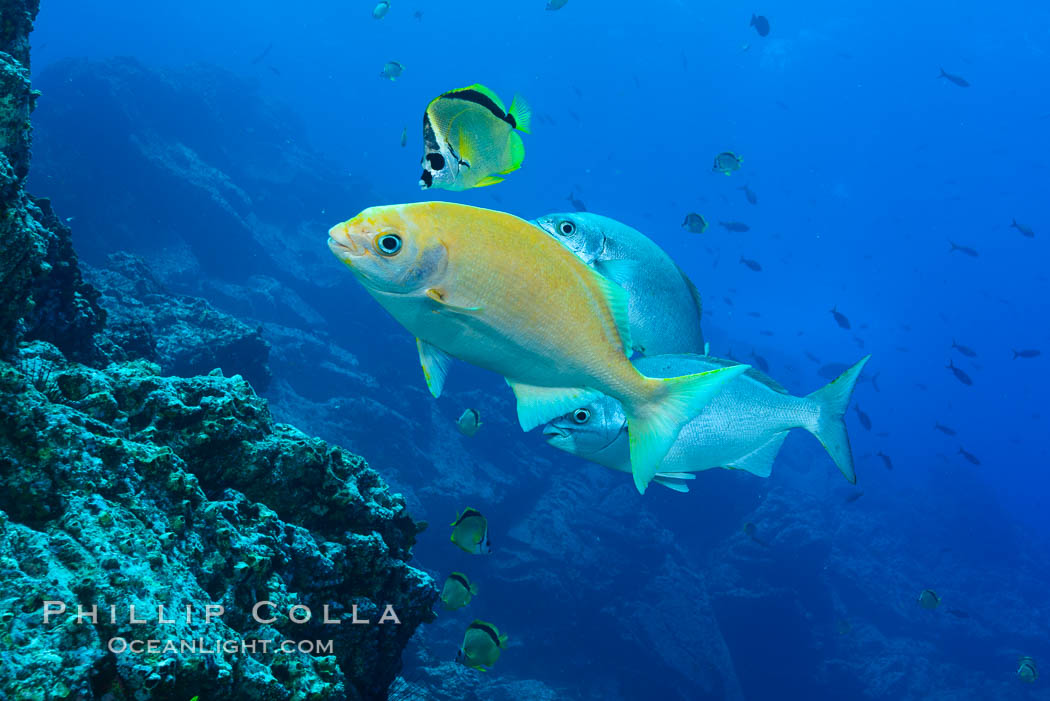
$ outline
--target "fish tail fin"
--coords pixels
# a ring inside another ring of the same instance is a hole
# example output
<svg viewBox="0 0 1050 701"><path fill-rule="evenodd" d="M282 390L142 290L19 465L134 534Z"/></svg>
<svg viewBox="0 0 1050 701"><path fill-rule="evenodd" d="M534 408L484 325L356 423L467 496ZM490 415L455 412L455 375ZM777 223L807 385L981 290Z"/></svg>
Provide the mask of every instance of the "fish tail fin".
<svg viewBox="0 0 1050 701"><path fill-rule="evenodd" d="M865 365L871 356L867 355L824 387L810 394L805 398L816 404L818 409L817 416L811 423L805 426L822 444L838 468L851 484L856 484L856 477L849 440L844 418L854 388Z"/></svg>
<svg viewBox="0 0 1050 701"><path fill-rule="evenodd" d="M944 78L948 76L947 75L942 66L939 68L940 74L936 77L940 78Z"/></svg>
<svg viewBox="0 0 1050 701"><path fill-rule="evenodd" d="M1014 228L1019 228L1015 218L1012 218L1012 222L1011 227Z"/></svg>
<svg viewBox="0 0 1050 701"><path fill-rule="evenodd" d="M654 390L651 400L634 410L628 418L629 447L633 478L639 493L644 494L646 488L658 472L659 465L676 440L682 427L701 412L708 402L722 390L725 384L748 369L750 365L738 365L705 372L666 379L647 378Z"/></svg>
<svg viewBox="0 0 1050 701"><path fill-rule="evenodd" d="M523 97L519 95L515 95L509 108L508 113L513 117L516 124L515 128L525 133L530 133L531 126L532 112L530 107Z"/></svg>
<svg viewBox="0 0 1050 701"><path fill-rule="evenodd" d="M1013 358L1011 359L1017 359L1020 355L1020 354L1017 350L1013 349L1011 349L1013 353Z"/></svg>

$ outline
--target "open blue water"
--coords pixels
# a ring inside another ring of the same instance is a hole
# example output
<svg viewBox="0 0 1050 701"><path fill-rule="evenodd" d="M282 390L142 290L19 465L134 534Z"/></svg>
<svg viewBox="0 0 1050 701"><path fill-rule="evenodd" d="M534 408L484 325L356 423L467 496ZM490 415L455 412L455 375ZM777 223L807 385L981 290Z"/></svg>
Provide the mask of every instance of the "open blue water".
<svg viewBox="0 0 1050 701"><path fill-rule="evenodd" d="M296 145L319 152L367 189L353 201L310 202L312 219L334 225L369 204L445 199L532 216L572 209L570 192L594 211L633 225L655 239L693 279L704 296L704 327L714 355L768 359L770 375L799 395L824 385L819 367L873 356L855 398L874 425L865 431L852 408L847 417L863 499L845 505L846 485L809 435L790 438L769 481L738 474L703 472L689 495L623 493L623 479L546 448L537 436L513 436L514 466L533 465L527 489L484 468L427 488L428 469L395 464L394 485L417 494L415 506L432 522L415 555L440 581L451 569L493 567L476 615L498 622L516 641L490 674L541 680L575 698L661 698L730 698L730 691L701 687L683 659L731 672L745 699L820 698L1050 699L1043 679L1028 687L1014 675L1019 654L1050 662L1050 579L1046 392L1050 353L1050 88L1050 4L1030 2L782 2L765 4L575 0L553 13L539 0L418 2L395 0L387 17L373 21L369 1L141 3L44 0L33 41L33 70L44 90L37 113L47 124L47 71L61 59L130 56L151 68L168 70L200 63L250 79L260 94L297 115ZM528 98L536 116L523 167L498 186L460 193L419 190L420 119L430 98L472 82ZM393 394L423 387L411 341L346 273L323 312L332 342L350 351ZM496 378L458 365L449 387L463 402L418 395L415 415L379 420L353 445L383 473L389 443L413 440L425 464L445 437L429 430L435 410L452 422L466 402L496 395L512 429L508 392ZM698 577L721 581L713 608L730 661L708 662L667 628L645 631L617 620L618 609L683 605ZM446 540L455 508L487 506L497 551L503 565L469 564ZM779 527L794 523L804 532L787 553L738 551L741 524L773 500ZM569 596L593 576L565 536L576 522L617 554L614 579L580 600ZM104 226L92 204L107 192L52 183L62 173L33 171L33 188L86 227ZM588 475L574 495L547 502L576 509L545 543L539 486ZM458 454L488 466L507 465L504 434L481 435ZM673 535L673 544L622 539L626 512ZM914 598L929 586L968 617L919 609ZM711 160L721 150L741 154L744 167L729 177L711 172ZM679 225L690 210L712 223L704 235L689 234ZM616 527L601 530L605 496L617 490ZM323 249L326 229L285 232ZM763 39L748 24L753 11L768 16L772 31ZM406 67L396 83L377 76L389 59ZM731 595L726 581L758 582L752 595ZM750 232L728 233L717 221L745 221ZM344 333L343 313L371 333ZM718 570L731 552L740 581ZM950 360L974 380L965 386L946 367ZM840 329L830 312L833 306L849 318L852 329ZM941 68L970 82L965 88L938 77ZM438 648L459 634L437 624ZM1039 357L1014 359L1014 350L1041 349ZM973 358L952 350L953 340L977 351ZM347 420L367 424L373 415L361 409ZM147 212L153 203L141 197L128 208ZM739 264L741 256L761 263L761 273ZM745 183L759 198L750 205L740 189ZM1010 224L1015 220L1036 233L1028 238ZM937 421L958 431L954 437L935 430ZM950 242L971 248L977 256L951 250ZM681 657L660 648L686 645Z"/></svg>

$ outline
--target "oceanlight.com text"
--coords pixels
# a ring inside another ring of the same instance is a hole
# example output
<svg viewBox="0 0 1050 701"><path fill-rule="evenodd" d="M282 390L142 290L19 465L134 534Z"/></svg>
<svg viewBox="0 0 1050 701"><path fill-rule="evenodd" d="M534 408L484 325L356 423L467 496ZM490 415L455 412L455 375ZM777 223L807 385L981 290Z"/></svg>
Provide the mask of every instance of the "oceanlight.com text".
<svg viewBox="0 0 1050 701"><path fill-rule="evenodd" d="M291 640L247 639L206 640L201 638L193 640L126 639L122 637L110 638L107 644L109 651L115 654L148 654L171 653L215 655L242 653L283 654L303 653L313 655L329 655L334 653L333 640Z"/></svg>

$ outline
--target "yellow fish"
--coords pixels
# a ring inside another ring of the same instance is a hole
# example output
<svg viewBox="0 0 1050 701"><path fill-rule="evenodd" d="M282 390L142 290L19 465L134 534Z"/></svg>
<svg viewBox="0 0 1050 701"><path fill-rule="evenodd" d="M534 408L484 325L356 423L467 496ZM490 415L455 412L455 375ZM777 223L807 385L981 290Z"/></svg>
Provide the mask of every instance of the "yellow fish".
<svg viewBox="0 0 1050 701"><path fill-rule="evenodd" d="M632 471L637 489L643 493L684 424L696 416L724 385L750 366L738 365L670 379L649 378L639 373L626 357L632 347L628 323L627 295L541 229L512 215L453 203L431 202L373 207L329 230L329 249L351 269L370 294L416 337L425 377L434 397L441 393L452 356L504 376L516 394L519 423L525 432L604 394L620 400L626 413Z"/></svg>
<svg viewBox="0 0 1050 701"><path fill-rule="evenodd" d="M421 159L423 170L419 183L422 189L433 187L456 191L495 184L503 180L498 177L518 169L524 160L525 150L519 132L529 133L531 114L528 106L520 96L515 96L508 111L494 92L479 83L467 87L449 91L437 97L428 104L423 120L424 155Z"/></svg>

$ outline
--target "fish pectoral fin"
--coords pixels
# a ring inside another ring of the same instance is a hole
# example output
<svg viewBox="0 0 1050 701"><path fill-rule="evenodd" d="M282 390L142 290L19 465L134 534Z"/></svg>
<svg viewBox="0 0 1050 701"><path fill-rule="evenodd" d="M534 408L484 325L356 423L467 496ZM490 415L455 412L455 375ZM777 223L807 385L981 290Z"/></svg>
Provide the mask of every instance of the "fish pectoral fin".
<svg viewBox="0 0 1050 701"><path fill-rule="evenodd" d="M595 260L594 267L597 271L610 280L618 284L624 281L634 279L637 275L639 265L638 261L626 259Z"/></svg>
<svg viewBox="0 0 1050 701"><path fill-rule="evenodd" d="M476 183L474 187L483 187L493 185L498 183L503 182L503 178L499 178L494 176L487 176Z"/></svg>
<svg viewBox="0 0 1050 701"><path fill-rule="evenodd" d="M681 493L689 493L689 486L682 481L670 477L659 472L653 479L652 481L665 487L673 491Z"/></svg>
<svg viewBox="0 0 1050 701"><path fill-rule="evenodd" d="M441 309L464 313L471 313L481 311L481 306L475 306L469 307L452 304L441 290L436 288L431 288L426 291L426 296L439 305Z"/></svg>
<svg viewBox="0 0 1050 701"><path fill-rule="evenodd" d="M441 395L452 358L445 352L422 340L417 338L417 347L420 355L420 359L428 389L436 399Z"/></svg>
<svg viewBox="0 0 1050 701"><path fill-rule="evenodd" d="M770 477L774 461L784 441L788 435L788 431L782 431L774 436L760 447L727 465L728 468L744 470L760 477Z"/></svg>
<svg viewBox="0 0 1050 701"><path fill-rule="evenodd" d="M517 413L522 430L527 431L587 404L600 396L599 392L585 388L543 387L520 383L507 379L508 383L514 392L517 399Z"/></svg>

